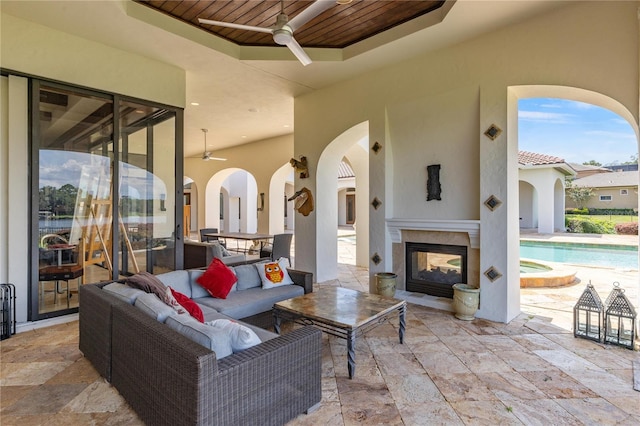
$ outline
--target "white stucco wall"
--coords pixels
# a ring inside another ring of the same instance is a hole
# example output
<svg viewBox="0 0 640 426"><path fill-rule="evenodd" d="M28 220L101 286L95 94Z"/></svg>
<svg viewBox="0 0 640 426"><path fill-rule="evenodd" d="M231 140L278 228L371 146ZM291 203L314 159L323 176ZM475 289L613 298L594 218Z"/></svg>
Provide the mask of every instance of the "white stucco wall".
<svg viewBox="0 0 640 426"><path fill-rule="evenodd" d="M526 182L535 188L532 208L536 209L533 220L528 224L531 226L525 226L525 223L521 223L521 227L537 227L539 233L551 233L564 228L563 216L564 206L564 199L563 182L565 175L553 168L547 167L535 167L533 168L521 168L519 171L519 178L522 182ZM520 204L522 207L523 199L528 194L520 194ZM522 210L518 216L524 218Z"/></svg>
<svg viewBox="0 0 640 426"><path fill-rule="evenodd" d="M534 85L578 87L603 94L621 109L636 130L638 118L638 2L572 2L563 8L478 37L473 40L376 71L298 98L295 103L295 152L308 156L312 178L303 184L311 185L320 199L323 189L313 171L326 146L350 126L368 120L370 145L377 141L384 147L380 154L370 154L370 198L379 197L384 207L377 210L369 207L371 238L368 255L378 252L384 260L378 265L369 263L370 277L390 266L391 249L384 223L385 217L481 219L480 263L481 305L478 317L507 322L519 313L518 249L517 99L530 92L511 88L520 85ZM296 225L296 259L307 270L324 272L325 253L315 244L320 216L311 215ZM442 201L425 201L425 167L431 164L441 164ZM504 131L495 141L490 140L482 134L493 123ZM492 194L504 203L493 212L481 204ZM482 273L492 266L504 275L491 283ZM454 7L446 19L456 19Z"/></svg>
<svg viewBox="0 0 640 426"><path fill-rule="evenodd" d="M185 71L176 67L80 38L2 13L0 24L0 65L3 69L121 94L181 107L185 104ZM1 90L2 104L7 106L2 113L8 125L4 125L1 134L5 157L0 158L8 166L2 168L5 178L0 181L0 229L7 229L6 233L0 233L0 282L10 282L15 284L18 298L16 302L17 322L26 322L28 313L28 291L29 275L28 260L31 253L29 244L28 185L29 164L28 160L27 79L11 76L6 90Z"/></svg>

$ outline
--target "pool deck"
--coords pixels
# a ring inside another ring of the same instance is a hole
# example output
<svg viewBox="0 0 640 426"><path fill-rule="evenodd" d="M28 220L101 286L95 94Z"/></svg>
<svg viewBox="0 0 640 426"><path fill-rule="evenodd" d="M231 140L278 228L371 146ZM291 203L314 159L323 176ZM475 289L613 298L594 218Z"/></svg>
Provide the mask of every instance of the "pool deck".
<svg viewBox="0 0 640 426"><path fill-rule="evenodd" d="M549 234L541 234L523 230L521 230L520 241L543 241L569 243L600 244L634 246L638 247L638 236L634 235L594 234L557 233Z"/></svg>

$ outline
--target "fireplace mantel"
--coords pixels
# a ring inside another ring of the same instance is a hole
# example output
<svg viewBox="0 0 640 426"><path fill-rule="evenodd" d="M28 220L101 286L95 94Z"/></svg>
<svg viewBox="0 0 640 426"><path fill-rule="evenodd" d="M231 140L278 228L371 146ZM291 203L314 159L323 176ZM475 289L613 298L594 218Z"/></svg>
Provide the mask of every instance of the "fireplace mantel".
<svg viewBox="0 0 640 426"><path fill-rule="evenodd" d="M471 248L479 248L480 230L480 220L433 220L417 219L395 218L386 219L387 227L390 233L391 239L393 243L402 243L402 235L401 231L408 230L450 232L464 232L468 234Z"/></svg>

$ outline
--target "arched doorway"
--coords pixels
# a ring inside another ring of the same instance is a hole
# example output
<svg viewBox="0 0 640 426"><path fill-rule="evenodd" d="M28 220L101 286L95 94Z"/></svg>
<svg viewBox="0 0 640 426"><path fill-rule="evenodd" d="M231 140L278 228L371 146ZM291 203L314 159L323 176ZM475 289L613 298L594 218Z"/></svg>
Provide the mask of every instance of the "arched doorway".
<svg viewBox="0 0 640 426"><path fill-rule="evenodd" d="M337 278L337 261L338 257L337 246L338 211L337 195L338 191L338 171L340 163L344 157L348 158L357 177L356 208L360 213L357 220L356 235L356 263L368 266L369 226L369 215L362 212L368 212L369 184L368 161L368 122L363 122L347 130L333 140L322 153L319 160L317 169L316 192L317 217L316 230L316 253L317 283Z"/></svg>

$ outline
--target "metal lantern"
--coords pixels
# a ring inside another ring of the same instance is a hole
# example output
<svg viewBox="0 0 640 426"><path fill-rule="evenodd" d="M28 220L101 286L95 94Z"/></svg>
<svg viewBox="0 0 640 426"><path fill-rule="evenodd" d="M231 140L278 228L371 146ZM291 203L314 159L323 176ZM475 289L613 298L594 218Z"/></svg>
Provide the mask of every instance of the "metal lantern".
<svg viewBox="0 0 640 426"><path fill-rule="evenodd" d="M590 281L574 307L574 337L580 337L600 342L602 338L602 334L604 310L602 302Z"/></svg>
<svg viewBox="0 0 640 426"><path fill-rule="evenodd" d="M634 347L636 320L637 315L633 306L624 293L624 289L619 289L615 288L611 294L615 293L605 311L605 325L604 342L618 345L633 349Z"/></svg>

